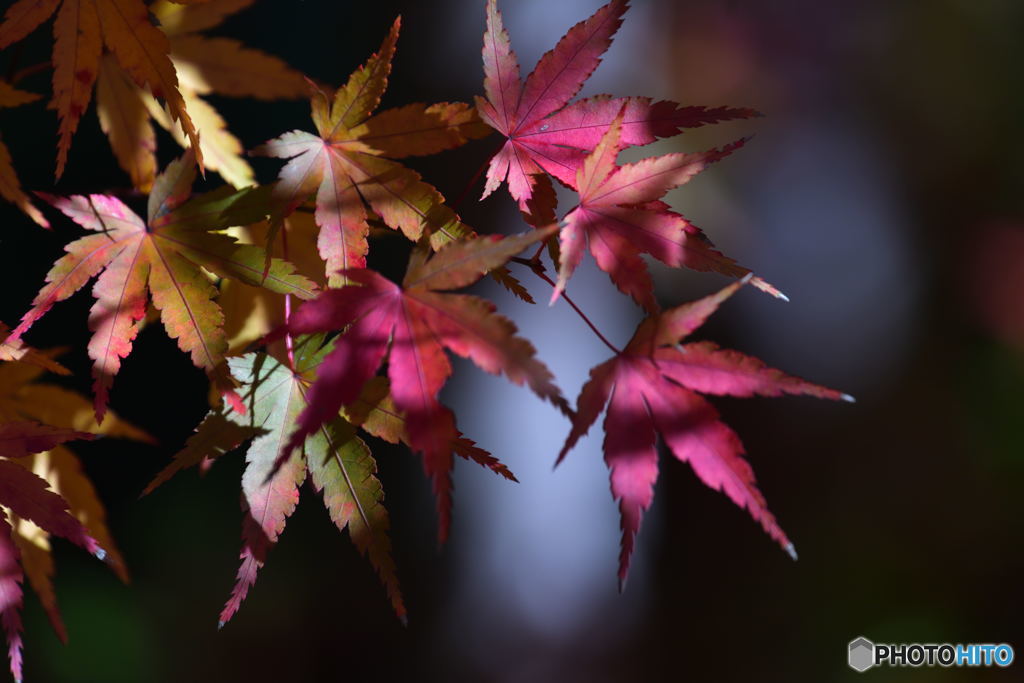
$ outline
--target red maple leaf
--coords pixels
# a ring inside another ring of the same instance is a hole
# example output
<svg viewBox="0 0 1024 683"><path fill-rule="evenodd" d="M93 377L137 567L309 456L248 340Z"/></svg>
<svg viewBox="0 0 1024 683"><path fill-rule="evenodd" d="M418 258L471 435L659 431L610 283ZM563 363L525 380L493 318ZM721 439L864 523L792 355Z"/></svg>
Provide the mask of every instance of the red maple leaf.
<svg viewBox="0 0 1024 683"><path fill-rule="evenodd" d="M285 457L321 425L335 418L342 406L353 403L388 354L388 372L394 406L405 415L408 445L423 454L426 471L432 479L439 510L439 538L445 539L450 521L452 444L457 437L454 416L436 397L453 370L444 349L469 359L486 372L503 373L516 384L527 384L537 395L572 413L546 367L534 357L535 350L527 340L516 336L513 323L495 313L491 303L477 297L447 292L470 285L530 244L553 234L553 227L503 239L493 235L451 243L429 258L423 244L414 252L401 288L370 269L349 269L342 274L355 284L322 292L316 299L304 303L291 318L286 328L293 336L349 328L335 341L335 349L321 362L317 379L307 394L308 405L297 419L297 426L280 457Z"/></svg>
<svg viewBox="0 0 1024 683"><path fill-rule="evenodd" d="M654 102L644 97L613 98L605 95L584 99L567 106L600 62L629 5L627 0L613 0L568 31L554 49L544 54L524 84L521 80L519 66L495 0L488 0L483 52L485 98L476 97L476 104L482 120L507 138L503 148L491 159L483 197L489 196L507 178L511 194L525 211L532 211L526 205L533 197L536 183L549 184L545 171L570 187L574 184L576 170L618 113L625 107L622 141L624 145L646 145L660 138L676 135L684 129L726 120L756 116L754 110L722 107L683 106L667 101Z"/></svg>
<svg viewBox="0 0 1024 683"><path fill-rule="evenodd" d="M635 539L643 513L651 504L658 472L656 438L659 433L670 451L678 460L689 463L702 481L711 488L720 490L761 524L765 531L795 558L795 549L767 507L764 497L756 487L752 469L743 457L744 449L736 433L720 420L716 409L697 393L737 396L801 394L836 400L854 400L849 395L804 381L771 368L755 358L705 342L679 344L747 280L743 280L703 299L688 303L642 321L627 346L617 356L593 368L579 396L572 430L559 456L559 462L592 425L606 406L604 451L614 497L619 503L622 533L619 573L620 587L625 580Z"/></svg>
<svg viewBox="0 0 1024 683"><path fill-rule="evenodd" d="M742 277L751 271L718 252L700 230L660 200L668 190L684 184L710 164L726 156L744 144L743 139L721 149L692 154L682 153L668 154L621 166L615 164L620 149L625 110L624 106L593 151L577 170L574 183L580 198L579 205L566 215L560 235L561 256L559 278L550 301L555 301L580 262L587 246L600 268L609 274L615 285L651 313L658 311L650 273L640 255L646 253L671 266L685 266L700 271L711 271L734 277ZM754 285L780 298L786 297L760 278L753 278Z"/></svg>

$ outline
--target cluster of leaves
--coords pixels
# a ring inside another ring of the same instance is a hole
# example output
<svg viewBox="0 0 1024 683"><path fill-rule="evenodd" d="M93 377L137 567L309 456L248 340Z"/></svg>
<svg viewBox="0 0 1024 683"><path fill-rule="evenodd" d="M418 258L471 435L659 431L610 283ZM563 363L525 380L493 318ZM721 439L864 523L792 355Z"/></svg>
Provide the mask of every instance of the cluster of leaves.
<svg viewBox="0 0 1024 683"><path fill-rule="evenodd" d="M62 444L75 440L93 440L98 434L153 443L152 437L109 412L101 424L96 418L90 401L57 385L37 381L47 372L66 376L69 371L53 359L57 352L40 352L10 340L8 328L0 324L0 387L0 504L7 513L0 516L0 620L7 636L10 662L15 678L21 680L21 626L22 582L26 574L59 637L66 641L67 635L58 610L52 579L55 570L50 551L50 535L66 538L106 562L122 580L128 581L127 568L106 527L104 509L75 455Z"/></svg>
<svg viewBox="0 0 1024 683"><path fill-rule="evenodd" d="M779 298L782 293L715 249L707 237L661 198L745 142L703 152L668 154L619 165L618 152L702 125L754 116L752 109L690 106L640 97L597 96L573 101L608 49L629 3L613 0L570 30L524 80L495 0L487 0L483 51L484 95L470 103L411 104L376 112L386 88L401 24L397 19L379 49L336 90L307 80L279 60L230 40L201 34L253 0L17 0L0 22L0 49L16 43L55 13L52 106L59 116L56 175L63 173L75 131L97 85L97 113L118 162L148 201L146 220L113 194L37 196L91 233L70 242L20 323L4 337L0 384L0 546L0 607L15 677L20 679L21 566L63 636L50 582L49 533L68 538L106 560L124 577L124 567L103 525L102 508L64 441L102 434L148 440L108 411L109 392L142 324L156 320L209 377L218 399L183 448L147 489L147 493L174 474L244 447L242 550L236 584L220 616L221 626L235 614L291 514L307 476L339 530L345 529L374 566L400 619L405 616L375 462L363 434L406 445L421 456L437 500L440 539L447 537L451 516L451 471L456 454L514 481L508 468L457 430L456 417L438 398L453 369L446 350L529 389L565 414L572 425L559 461L606 409L604 452L622 519L621 582L657 476L656 435L706 483L746 509L783 548L794 551L757 490L739 440L700 393L738 396L800 394L840 400L848 396L775 371L753 358L703 342L679 344L746 281ZM552 287L551 303L561 297L588 249L600 269L648 314L623 350L604 340L615 356L594 368L573 409L528 340L488 300L457 292L489 274L527 302L533 298L506 266L516 264ZM439 153L496 132L507 139L487 167L484 198L506 183L527 224L528 232L510 237L477 234L403 158ZM49 354L29 350L20 340L53 305L73 295L94 278L88 353L93 363L94 403L34 380L45 370L62 371ZM286 160L275 183L259 186L223 119L201 96L209 93L270 99L309 95L314 133L295 129L270 140L252 152ZM670 266L717 272L738 280L715 295L661 311L644 253ZM373 226L396 231L415 244L400 285L366 266ZM0 142L0 193L44 228L49 223L18 183L8 151ZM154 120L188 150L157 175ZM39 97L13 88L18 75L0 85L0 106L19 106ZM192 198L196 173L217 170L227 185ZM559 220L553 179L578 195L578 203ZM546 247L558 277L552 280L541 258ZM532 259L515 256L531 245L537 248Z"/></svg>

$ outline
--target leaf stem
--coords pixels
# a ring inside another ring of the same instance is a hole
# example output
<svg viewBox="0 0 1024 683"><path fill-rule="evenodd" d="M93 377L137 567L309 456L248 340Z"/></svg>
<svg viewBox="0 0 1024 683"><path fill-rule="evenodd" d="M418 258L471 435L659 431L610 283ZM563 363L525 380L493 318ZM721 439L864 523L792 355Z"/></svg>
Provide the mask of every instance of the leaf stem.
<svg viewBox="0 0 1024 683"><path fill-rule="evenodd" d="M285 342L289 369L295 374L295 364L293 339L289 330L285 335ZM288 251L287 233L288 225L285 220L280 231L282 242L282 255L285 260L289 260ZM284 308L285 322L286 328L290 321L291 311L291 294L286 292L284 300Z"/></svg>
<svg viewBox="0 0 1024 683"><path fill-rule="evenodd" d="M457 213L459 207L466 198L496 154L500 151L505 142L503 139L500 145L485 159L476 171L467 185L456 200L450 205L452 210Z"/></svg>
<svg viewBox="0 0 1024 683"><path fill-rule="evenodd" d="M541 256L544 250L548 243L549 237L541 241L537 250L529 260L531 264L540 264Z"/></svg>
<svg viewBox="0 0 1024 683"><path fill-rule="evenodd" d="M567 292L563 290L561 296L604 344L617 355L623 353L606 338L586 315L569 296ZM513 257L510 261L518 264L527 266L539 277L552 287L557 285L545 272L543 264L532 259L526 259L519 257Z"/></svg>

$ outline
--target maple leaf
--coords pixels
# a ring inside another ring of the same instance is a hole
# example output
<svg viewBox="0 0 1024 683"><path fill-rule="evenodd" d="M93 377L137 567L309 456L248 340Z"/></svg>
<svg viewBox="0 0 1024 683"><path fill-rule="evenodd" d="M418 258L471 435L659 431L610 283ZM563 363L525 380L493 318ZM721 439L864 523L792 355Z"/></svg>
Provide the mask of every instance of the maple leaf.
<svg viewBox="0 0 1024 683"><path fill-rule="evenodd" d="M853 401L852 397L769 368L758 359L730 350L724 350L709 342L680 343L745 282L748 277L712 295L642 320L628 345L617 356L593 368L578 398L572 429L559 455L559 462L592 425L606 406L604 452L609 470L613 497L618 501L621 517L622 539L618 577L621 587L627 576L634 540L644 512L651 505L658 469L655 436L659 433L670 451L678 460L689 463L703 483L724 493L762 525L765 531L795 558L795 550L769 510L761 492L756 488L752 469L743 457L744 450L738 436L720 420L717 411L697 393L743 397L804 394L827 399Z"/></svg>
<svg viewBox="0 0 1024 683"><path fill-rule="evenodd" d="M22 646L20 610L23 596L21 585L25 577L21 565L22 556L12 535L14 531L10 522L18 518L29 520L47 532L67 538L102 559L105 552L87 532L80 522L69 514L66 500L48 488L47 482L15 462L0 458L0 553L0 621L6 633L11 671L17 681L21 680L22 659L21 650Z"/></svg>
<svg viewBox="0 0 1024 683"><path fill-rule="evenodd" d="M659 200L666 192L685 183L710 164L726 156L744 144L744 139L720 149L694 154L678 153L649 158L622 166L616 166L625 112L624 106L593 151L577 170L574 183L580 198L579 205L566 215L559 237L561 257L558 282L551 296L552 303L559 297L588 247L599 267L609 274L616 286L652 314L658 310L650 274L640 255L646 253L671 266L687 266L698 271L712 271L739 278L751 272L715 250L701 231ZM780 298L786 297L760 278L754 278L754 285Z"/></svg>
<svg viewBox="0 0 1024 683"><path fill-rule="evenodd" d="M305 303L292 315L286 328L293 336L348 328L335 342L335 349L325 357L309 393L309 405L297 419L297 427L282 452L284 457L323 424L333 419L343 405L352 404L388 354L388 373L394 406L404 415L408 444L422 455L438 501L439 538L444 541L450 523L452 444L457 434L453 415L436 397L453 370L443 349L468 358L486 372L506 375L514 384L526 384L539 396L570 412L548 369L534 357L535 350L527 340L515 336L514 324L494 312L494 304L470 295L447 293L469 285L528 245L553 234L553 227L514 237L478 237L449 244L430 258L423 244L413 253L401 288L371 270L349 269L343 273L354 285L324 291L315 299Z"/></svg>
<svg viewBox="0 0 1024 683"><path fill-rule="evenodd" d="M235 97L249 97L265 100L301 98L306 92L304 77L275 57L245 46L233 39L205 37L198 32L217 26L227 17L251 5L254 0L211 0L205 3L185 5L159 0L149 8L169 41L169 57L177 74L181 96L201 135L200 147L206 168L219 172L226 181L237 188L254 184L253 170L242 157L243 145L227 129L226 123L214 107L200 96L212 93ZM149 191L156 173L155 140L151 119L170 132L179 144L186 146L186 134L152 95L135 85L108 54L101 60L97 90L97 112L120 165L132 178L133 184L142 191Z"/></svg>
<svg viewBox="0 0 1024 683"><path fill-rule="evenodd" d="M577 170L619 112L625 107L621 140L624 145L646 145L660 138L676 135L681 129L756 115L754 110L722 107L683 106L667 101L654 102L644 97L614 98L602 95L569 104L600 62L628 7L628 0L613 0L567 32L552 51L546 52L523 84L518 63L495 0L488 0L483 56L485 98L475 98L481 119L508 139L502 148L490 161L483 197L488 196L507 179L510 193L519 203L521 210L533 214L539 207L530 205L538 181L550 208L554 201L545 172L571 187Z"/></svg>
<svg viewBox="0 0 1024 683"><path fill-rule="evenodd" d="M19 463L47 481L52 489L67 500L73 513L107 552L107 563L126 581L128 572L105 524L105 514L96 494L73 453L57 444L71 438L90 439L96 434L153 443L153 438L110 412L101 424L97 423L91 402L76 393L55 385L38 381L44 371L54 366L66 373L61 366L52 361L53 351L33 352L47 362L33 364L34 359L25 357L19 362L0 364L0 422L6 422L9 435L18 433L11 425L19 425L42 438L26 448L12 449L12 441L0 439L5 445L4 455L19 458ZM24 520L14 522L16 541L21 550L27 574L62 640L64 636L50 578L53 572L46 531Z"/></svg>
<svg viewBox="0 0 1024 683"><path fill-rule="evenodd" d="M74 541L105 561L125 582L128 578L124 563L107 529L104 509L74 454L60 444L72 439L92 439L97 433L152 442L151 437L111 413L100 427L88 400L64 388L36 381L52 361L53 352L32 352L50 362L32 365L34 359L24 355L20 362L0 363L0 507L0 619L7 633L12 672L20 680L21 657L20 608L22 600L21 581L27 576L59 637L64 641L68 638L58 608L53 584L54 564L50 551L51 533Z"/></svg>
<svg viewBox="0 0 1024 683"><path fill-rule="evenodd" d="M196 152L196 161L202 166L199 137L179 90L175 69L168 56L169 44L167 37L151 22L147 6L140 0L18 0L8 8L0 25L0 50L21 40L57 11L54 27L53 72L53 97L49 107L56 109L60 119L56 178L62 175L73 135L90 101L104 44L135 83L166 102L172 119L180 123Z"/></svg>
<svg viewBox="0 0 1024 683"><path fill-rule="evenodd" d="M133 186L143 192L150 191L157 172L156 149L156 136L144 103L143 92L118 65L116 59L109 53L100 58L96 88L96 112L102 130L107 137L119 165L129 174Z"/></svg>
<svg viewBox="0 0 1024 683"><path fill-rule="evenodd" d="M198 368L204 369L219 390L238 402L223 357L228 345L222 328L223 312L212 299L217 291L203 270L302 298L311 298L316 286L294 271L293 265L275 258L265 280L262 276L265 255L259 247L237 244L232 238L216 232L236 222L249 223L266 214L258 203L258 190L235 192L229 186L187 201L196 172L191 149L157 178L148 201L148 221L144 221L116 197L102 195L59 197L40 195L85 229L97 232L66 245L67 254L56 261L43 288L9 339L15 341L57 302L68 298L99 273L93 292L96 301L90 311L89 326L94 333L87 350L93 362L95 409L99 420L105 412L109 390L124 358L130 353L140 320L145 316L148 291L167 331Z"/></svg>
<svg viewBox="0 0 1024 683"><path fill-rule="evenodd" d="M347 530L361 553L367 555L381 578L397 615L404 620L405 609L399 587L388 534L389 522L375 462L366 444L355 434L355 427L337 415L305 438L302 448L276 467L280 445L292 432L297 415L307 406L307 394L317 369L332 346L321 347L321 337L300 339L294 353L295 369L265 354L251 354L229 360L233 374L249 383L243 396L248 409L246 415L212 410L171 464L155 478L144 493L148 493L179 470L231 451L248 438L253 438L246 452L246 468L242 478L244 512L242 561L232 593L219 618L222 627L239 608L299 500L299 488L308 474L315 490L320 493L337 529Z"/></svg>
<svg viewBox="0 0 1024 683"><path fill-rule="evenodd" d="M18 362L0 363L0 420L5 422L28 421L43 423L47 428L70 432L96 434L153 443L152 437L122 420L112 412L101 423L96 419L92 404L80 395L56 385L37 382L44 372L56 368L59 374L67 374L67 370L52 360L56 351L34 351L35 355L45 360L41 363L32 358L24 357ZM50 450L48 447L31 450L35 452Z"/></svg>
<svg viewBox="0 0 1024 683"><path fill-rule="evenodd" d="M38 209L32 204L31 200L22 189L14 168L10 153L4 142L0 138L0 196L14 204L40 226L46 228L50 227L48 222ZM0 108L15 107L40 99L38 94L30 93L16 89L4 81L0 81Z"/></svg>
<svg viewBox="0 0 1024 683"><path fill-rule="evenodd" d="M468 139L489 134L489 129L481 124L474 109L463 103L410 104L373 115L385 90L401 22L397 18L379 51L351 75L347 83L331 97L315 87L311 104L317 136L297 129L267 142L253 153L288 159L273 190L274 207L271 240L283 219L315 193L316 197L316 221L320 228L318 246L331 286L345 284L339 270L365 267L368 248L368 209L376 213L388 226L400 230L414 242L427 230L435 248L472 232L445 203L440 193L413 171L390 159L431 154L461 145Z"/></svg>

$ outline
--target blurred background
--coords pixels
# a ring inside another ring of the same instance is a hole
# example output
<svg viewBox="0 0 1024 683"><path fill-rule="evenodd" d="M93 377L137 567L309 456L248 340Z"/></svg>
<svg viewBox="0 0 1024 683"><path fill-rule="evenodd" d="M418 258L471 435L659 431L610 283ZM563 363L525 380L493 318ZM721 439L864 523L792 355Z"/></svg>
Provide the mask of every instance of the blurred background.
<svg viewBox="0 0 1024 683"><path fill-rule="evenodd" d="M465 433L506 462L521 480L514 485L462 461L456 467L455 520L449 544L438 550L432 496L417 457L373 441L391 514L396 558L410 613L408 628L396 621L375 576L308 489L239 615L219 634L215 622L238 568L241 452L222 457L204 479L189 471L141 501L136 497L205 414L205 378L155 325L142 332L113 389L112 408L161 440L159 448L109 439L75 446L109 509L110 522L134 577L129 587L79 550L57 543L57 592L71 638L66 647L55 638L34 595L26 598L27 681L427 680L432 681L858 681L846 664L846 643L861 634L877 642L1008 642L1024 656L1024 589L1024 221L1019 124L1024 118L1024 5L1011 0L853 3L636 0L610 52L581 94L645 95L690 104L752 106L765 118L707 127L629 154L626 158L703 149L754 133L751 144L671 194L670 201L729 254L783 290L793 301L784 304L749 288L736 296L698 335L857 397L854 406L796 398L713 401L745 443L762 491L801 555L795 564L739 509L664 452L654 506L646 517L627 590L616 592L618 525L596 427L555 472L550 467L569 429L565 420L526 391L460 363L445 395ZM338 85L377 48L395 14L403 14L403 31L384 107L415 101L468 100L482 91L483 0L385 1L372 3L258 3L213 31L276 54L316 79ZM607 351L564 304L527 306L484 283L477 287L518 323L572 398ZM52 211L53 233L44 232L7 204L0 204L3 280L0 319L11 324L26 310L52 262L80 231ZM501 6L525 75L568 28L600 7L600 0L506 0ZM26 188L51 188L56 119L39 104L0 112L0 128ZM71 346L64 360L76 376L53 380L89 392L86 318L91 299L84 291L52 311L27 337L35 347ZM59 192L99 191L127 186L91 111L83 118ZM291 128L311 128L304 102L260 103L211 97L248 148ZM592 268L586 267L571 282L572 297L616 344L629 340L640 312ZM493 137L413 165L454 202L498 143ZM481 232L518 232L524 228L505 191L481 203L477 185L457 210ZM715 291L726 279L654 266L661 303L672 305ZM1019 678L1013 671L921 669L872 670L877 681L1005 681ZM29 38L21 64L47 59L50 24ZM256 158L260 179L272 180L280 164ZM179 154L174 142L160 133L162 163ZM48 94L46 72L20 85ZM546 285L522 273L535 297L546 299Z"/></svg>

